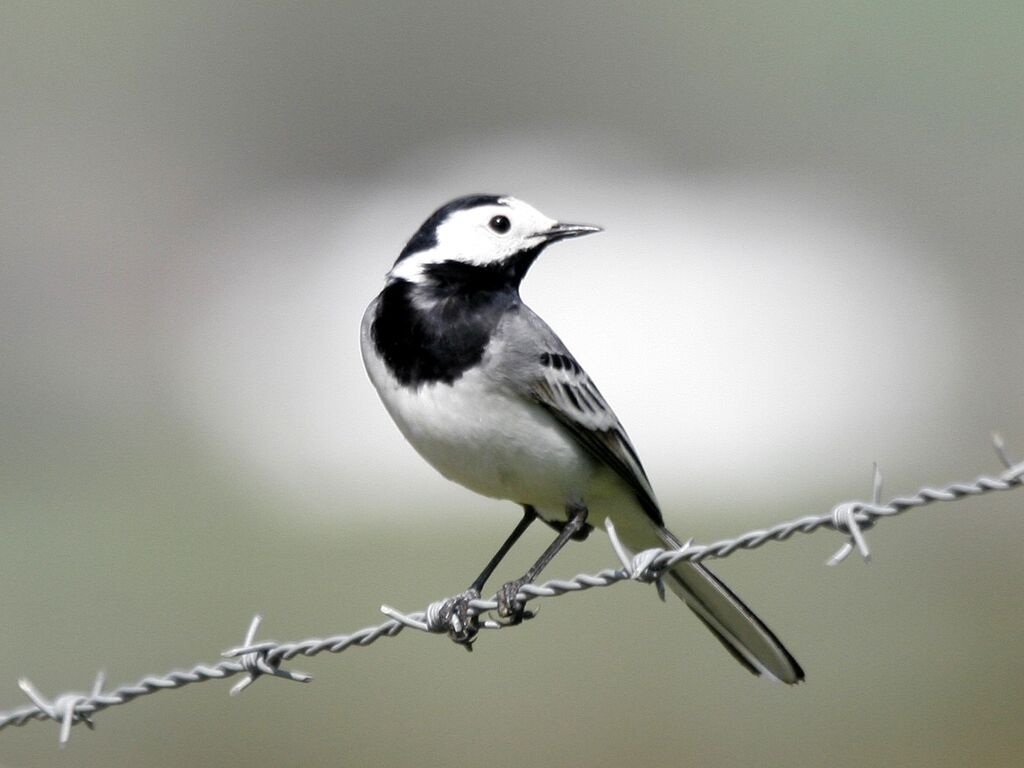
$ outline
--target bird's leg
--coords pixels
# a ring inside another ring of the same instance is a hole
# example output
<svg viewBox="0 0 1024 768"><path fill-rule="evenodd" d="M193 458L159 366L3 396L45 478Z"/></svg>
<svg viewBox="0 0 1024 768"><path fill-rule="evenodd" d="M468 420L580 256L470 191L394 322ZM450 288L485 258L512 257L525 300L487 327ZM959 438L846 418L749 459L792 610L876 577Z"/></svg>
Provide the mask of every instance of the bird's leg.
<svg viewBox="0 0 1024 768"><path fill-rule="evenodd" d="M467 590L461 594L447 600L440 609L440 619L448 629L448 635L455 642L465 646L468 650L472 650L472 643L479 630L477 618L469 614L469 602L480 597L480 591L498 565L531 524L538 516L536 510L530 506L524 506L524 514L522 519Z"/></svg>
<svg viewBox="0 0 1024 768"><path fill-rule="evenodd" d="M568 519L554 540L522 577L504 584L497 593L498 612L500 616L508 618L510 624L518 624L525 618L529 618L533 615L526 612L523 602L517 598L518 592L523 585L533 581L564 546L572 538L585 526L589 510L583 504L573 503L567 505L566 510Z"/></svg>

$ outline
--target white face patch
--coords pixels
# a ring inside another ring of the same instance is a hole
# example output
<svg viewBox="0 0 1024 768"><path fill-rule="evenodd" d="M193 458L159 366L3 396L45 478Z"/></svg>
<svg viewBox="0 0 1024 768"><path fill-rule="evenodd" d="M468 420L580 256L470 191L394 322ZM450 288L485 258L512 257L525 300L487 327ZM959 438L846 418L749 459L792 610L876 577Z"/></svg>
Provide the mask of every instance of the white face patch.
<svg viewBox="0 0 1024 768"><path fill-rule="evenodd" d="M400 280L420 283L427 265L448 261L459 261L470 264L483 265L503 262L516 254L543 243L543 234L558 223L526 203L515 198L507 197L500 199L497 205L486 205L455 211L437 227L435 234L438 245L430 249L412 254L397 264L388 274L389 281Z"/></svg>

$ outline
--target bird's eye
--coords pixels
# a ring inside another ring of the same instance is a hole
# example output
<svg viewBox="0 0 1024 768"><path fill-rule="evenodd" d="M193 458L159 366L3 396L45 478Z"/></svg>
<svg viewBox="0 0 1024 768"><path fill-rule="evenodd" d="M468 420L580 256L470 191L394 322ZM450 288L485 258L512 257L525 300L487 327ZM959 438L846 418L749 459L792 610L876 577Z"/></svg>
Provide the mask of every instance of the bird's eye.
<svg viewBox="0 0 1024 768"><path fill-rule="evenodd" d="M489 226L491 230L498 234L506 234L510 229L511 225L509 220L506 216L498 215L491 218L489 222Z"/></svg>

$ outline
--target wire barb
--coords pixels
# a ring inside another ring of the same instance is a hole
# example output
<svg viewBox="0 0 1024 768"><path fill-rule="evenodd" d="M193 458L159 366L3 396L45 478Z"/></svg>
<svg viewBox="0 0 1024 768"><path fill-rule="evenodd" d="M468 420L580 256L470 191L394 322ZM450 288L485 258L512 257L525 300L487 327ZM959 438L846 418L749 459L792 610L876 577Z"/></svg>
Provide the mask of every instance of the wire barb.
<svg viewBox="0 0 1024 768"><path fill-rule="evenodd" d="M450 628L450 623L445 621L442 611L450 601L450 597L432 602L424 611L404 613L389 605L381 605L380 611L401 627L406 627L429 633L447 633ZM469 603L469 616L474 617L480 617L485 613L497 608L496 600L473 599ZM477 629L502 629L507 624L488 618L477 622ZM526 596L528 600L532 596Z"/></svg>
<svg viewBox="0 0 1024 768"><path fill-rule="evenodd" d="M269 642L254 644L255 635L262 620L260 615L256 613L250 624L241 647L226 651L221 655L231 658L238 658L246 676L229 690L229 695L236 696L263 675L269 675L303 683L310 682L313 677L304 673L280 669L281 658L271 662L268 656L270 651L277 647L276 643Z"/></svg>
<svg viewBox="0 0 1024 768"><path fill-rule="evenodd" d="M1017 483L1024 481L1024 461L1016 462L1012 461L1007 453L1005 443L1001 435L997 432L993 432L992 437L993 445L1000 460L1007 470L1001 475L1000 479L1006 482Z"/></svg>
<svg viewBox="0 0 1024 768"><path fill-rule="evenodd" d="M869 506L861 502L843 502L832 509L832 527L838 531L847 533L850 538L827 562L827 566L834 566L844 561L851 552L856 548L866 563L871 561L871 554L863 531L874 526L874 520L864 513ZM879 466L875 462L874 467L871 508L880 511L884 508L880 507L882 484L882 476Z"/></svg>
<svg viewBox="0 0 1024 768"><path fill-rule="evenodd" d="M653 583L661 600L665 600L665 587L663 579L664 569L656 567L657 558L666 550L656 548L643 550L631 556L619 537L611 518L606 518L604 523L613 551L623 566L623 570L629 579L646 583ZM682 546L687 547L692 543L692 539Z"/></svg>
<svg viewBox="0 0 1024 768"><path fill-rule="evenodd" d="M604 523L613 551L621 563L624 571L629 579L646 583L655 583L659 582L664 572L663 568L657 566L658 557L666 551L662 548L655 548L643 550L631 555L619 537L613 522L610 518L606 518ZM692 539L681 546L684 549L692 543Z"/></svg>
<svg viewBox="0 0 1024 768"><path fill-rule="evenodd" d="M105 676L102 670L96 676L91 694L69 692L59 695L50 701L26 678L18 679L18 685L33 703L39 712L45 717L60 723L59 742L62 749L68 743L72 726L80 721L90 729L96 728L90 717L94 709L90 704L91 700L100 698Z"/></svg>
<svg viewBox="0 0 1024 768"><path fill-rule="evenodd" d="M997 432L992 432L991 435L993 446L1001 462L1006 469L1011 469L1013 465L1007 454L1005 442L1001 434Z"/></svg>
<svg viewBox="0 0 1024 768"><path fill-rule="evenodd" d="M430 605L424 614L405 614L387 605L382 605L379 610L393 620L404 626L426 632L440 632L444 630L440 617L440 610L445 601L436 601ZM426 621L418 617L422 615L428 617Z"/></svg>
<svg viewBox="0 0 1024 768"><path fill-rule="evenodd" d="M632 580L654 582L663 596L664 590L659 576L681 561L698 562L710 558L724 558L741 549L753 549L770 542L784 542L796 533L810 534L824 528L845 533L849 539L828 563L838 563L856 548L866 560L871 556L863 533L880 519L938 502L952 502L970 496L1014 489L1024 485L1024 462L1013 463L1000 436L993 435L993 445L1006 471L995 477L982 475L970 482L950 484L939 489L925 487L910 496L896 497L881 504L882 476L876 465L870 503L853 501L836 505L829 513L806 516L705 545L688 542L674 549L650 549L630 556L610 521L606 521L610 542L621 567L538 584L523 584L517 598L525 602L553 597ZM229 659L212 666L200 664L187 671L176 670L103 692L104 675L98 675L90 694L64 693L49 701L26 679L19 680L19 685L32 702L31 706L0 713L0 729L48 719L60 722L60 745L68 743L72 725L81 722L92 728L92 716L108 707L127 703L139 697L192 684L241 674L245 677L230 690L235 695L265 674L306 683L312 678L305 674L281 669L280 664L299 655L310 657L326 652L338 654L352 647L365 647L384 637L395 637L407 627L433 633L447 631L438 614L447 600L441 600L421 612L403 613L386 605L380 608L388 618L386 622L347 634L290 643L254 642L261 618L255 615L245 636L244 646L224 652ZM495 598L470 600L468 613L476 618L498 607ZM508 625L491 619L476 622L479 629L500 629Z"/></svg>

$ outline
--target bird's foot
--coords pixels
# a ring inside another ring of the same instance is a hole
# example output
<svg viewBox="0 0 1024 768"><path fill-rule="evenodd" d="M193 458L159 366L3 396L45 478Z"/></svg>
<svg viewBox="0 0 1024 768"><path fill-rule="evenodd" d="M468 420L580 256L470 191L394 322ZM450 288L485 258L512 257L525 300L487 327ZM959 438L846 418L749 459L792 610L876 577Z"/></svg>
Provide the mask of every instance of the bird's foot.
<svg viewBox="0 0 1024 768"><path fill-rule="evenodd" d="M505 625L515 625L534 617L534 612L525 610L525 603L517 597L522 586L530 581L525 577L505 583L497 592L497 608L499 616L507 620Z"/></svg>
<svg viewBox="0 0 1024 768"><path fill-rule="evenodd" d="M468 651L472 651L472 644L479 631L478 617L470 613L470 601L480 599L480 594L478 590L471 588L461 594L450 598L444 602L439 611L439 619L442 626L446 627L449 638L456 643L465 647Z"/></svg>

